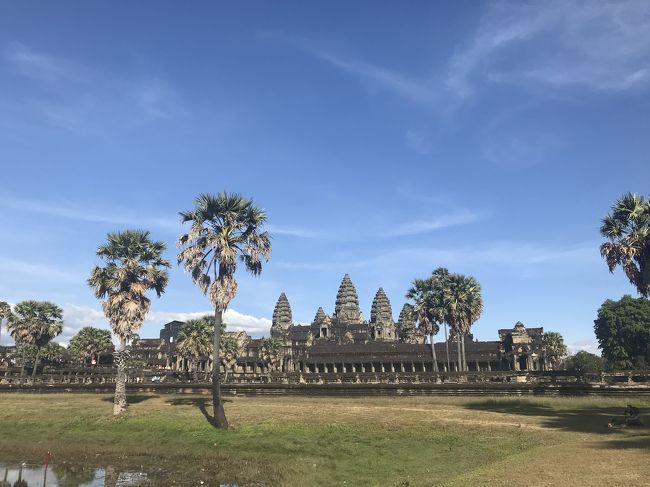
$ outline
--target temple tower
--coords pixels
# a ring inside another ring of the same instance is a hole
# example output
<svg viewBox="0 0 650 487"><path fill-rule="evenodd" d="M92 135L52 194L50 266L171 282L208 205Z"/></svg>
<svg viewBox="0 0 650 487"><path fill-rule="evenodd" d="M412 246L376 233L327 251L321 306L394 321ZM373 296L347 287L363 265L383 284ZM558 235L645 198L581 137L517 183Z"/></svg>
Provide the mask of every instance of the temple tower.
<svg viewBox="0 0 650 487"><path fill-rule="evenodd" d="M376 340L393 341L397 339L395 326L392 315L392 309L388 298L383 288L379 288L374 298L371 309L370 320L371 337Z"/></svg>
<svg viewBox="0 0 650 487"><path fill-rule="evenodd" d="M345 274L338 291L335 304L335 310L332 321L339 325L343 325L364 324L364 319L359 307L359 299L355 288L348 274Z"/></svg>
<svg viewBox="0 0 650 487"><path fill-rule="evenodd" d="M332 335L331 324L331 320L329 316L325 313L322 307L319 307L312 323L312 327L317 329L316 337L321 338L330 338Z"/></svg>
<svg viewBox="0 0 650 487"><path fill-rule="evenodd" d="M416 329L414 308L411 304L405 303L399 315L397 326L396 326L399 339L403 342L408 343L424 343L424 336L420 331Z"/></svg>
<svg viewBox="0 0 650 487"><path fill-rule="evenodd" d="M292 323L292 311L288 300L284 292L282 292L275 306L272 319L271 336L278 338L285 336Z"/></svg>

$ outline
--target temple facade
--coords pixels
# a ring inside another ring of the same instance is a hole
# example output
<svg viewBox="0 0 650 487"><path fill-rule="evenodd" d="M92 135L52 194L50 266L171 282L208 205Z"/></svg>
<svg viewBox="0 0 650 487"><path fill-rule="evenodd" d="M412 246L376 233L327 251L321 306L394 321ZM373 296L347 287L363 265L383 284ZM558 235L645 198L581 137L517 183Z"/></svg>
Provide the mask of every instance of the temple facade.
<svg viewBox="0 0 650 487"><path fill-rule="evenodd" d="M404 304L395 323L391 302L382 287L376 291L367 321L360 309L358 295L350 276L346 274L343 278L335 298L333 314L327 314L322 307L318 308L310 324L294 324L290 302L284 292L280 295L273 311L270 335L274 342L271 348L265 339L253 338L243 331L234 332L226 331L223 337L237 344L221 355L220 369L230 377L258 375L280 372L303 377L307 374L317 374L325 380L354 380L344 374L375 374L378 380L394 380L395 374L434 372L432 345L425 342L425 335L418 329L412 304ZM546 355L543 328L527 328L519 321L512 328L498 329L498 341L474 341L471 335L464 338L468 371L529 371L548 370L552 362ZM191 362L179 354L176 346L179 331L184 323L180 321L173 321L164 325L157 339L141 339L130 346L132 366L157 368L182 372L191 372L198 377L207 377L213 366L211 355ZM457 338L452 333L447 341L433 343L439 373L458 372ZM110 365L112 361L112 350L108 350L98 358L101 365ZM6 361L16 351L0 348L0 359Z"/></svg>
<svg viewBox="0 0 650 487"><path fill-rule="evenodd" d="M222 368L236 374L256 374L272 372L299 372L303 374L347 374L372 373L434 372L431 345L426 343L424 334L418 329L412 305L407 303L402 308L395 323L390 301L383 288L377 289L370 311L369 320L365 319L359 305L358 295L350 276L345 274L337 292L332 315L327 314L322 307L318 308L310 324L294 324L290 302L284 292L280 295L273 312L270 336L279 342L279 357L271 364L263 349L264 340L251 338L244 332L226 332L226 336L235 338L239 346L236 359L227 364L222 362ZM511 329L506 328L498 331L498 341L475 341L471 335L464 338L468 371L531 370L547 370L549 366L543 339L543 328L527 328L520 321ZM175 351L176 336L182 322L170 322L161 330L159 345L160 365L177 370L184 370L189 366ZM434 343L437 361L437 370L441 372L453 372L458 370L459 358L457 354L456 337L452 334L447 342ZM211 360L207 358L198 365L200 371L208 371L212 366Z"/></svg>

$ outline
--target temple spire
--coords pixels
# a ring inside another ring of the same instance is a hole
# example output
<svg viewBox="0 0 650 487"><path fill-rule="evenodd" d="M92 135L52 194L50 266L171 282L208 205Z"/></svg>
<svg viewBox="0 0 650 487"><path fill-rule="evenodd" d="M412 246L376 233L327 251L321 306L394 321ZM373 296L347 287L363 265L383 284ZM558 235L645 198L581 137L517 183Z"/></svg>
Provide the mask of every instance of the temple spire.
<svg viewBox="0 0 650 487"><path fill-rule="evenodd" d="M359 306L359 299L355 288L347 272L344 276L339 288L336 299L334 316L339 324L359 324L364 322Z"/></svg>
<svg viewBox="0 0 650 487"><path fill-rule="evenodd" d="M380 287L375 296L372 304L370 318L370 322L385 325L393 325L392 309L390 302L383 288Z"/></svg>
<svg viewBox="0 0 650 487"><path fill-rule="evenodd" d="M395 326L392 315L392 309L388 298L383 288L379 288L372 303L370 319L371 333L374 340L386 340L391 341L396 340L397 336Z"/></svg>
<svg viewBox="0 0 650 487"><path fill-rule="evenodd" d="M284 292L282 292L275 306L273 314L271 330L271 335L277 337L285 334L292 324L292 311L288 300Z"/></svg>

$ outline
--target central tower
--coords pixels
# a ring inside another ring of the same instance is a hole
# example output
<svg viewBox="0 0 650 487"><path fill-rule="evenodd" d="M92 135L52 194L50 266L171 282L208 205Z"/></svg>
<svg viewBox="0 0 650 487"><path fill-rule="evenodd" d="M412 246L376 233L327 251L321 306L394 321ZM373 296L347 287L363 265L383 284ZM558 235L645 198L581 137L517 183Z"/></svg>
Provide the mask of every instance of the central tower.
<svg viewBox="0 0 650 487"><path fill-rule="evenodd" d="M365 322L359 306L359 299L355 288L348 274L345 274L339 288L336 299L335 306L335 310L332 321L339 325L359 325Z"/></svg>

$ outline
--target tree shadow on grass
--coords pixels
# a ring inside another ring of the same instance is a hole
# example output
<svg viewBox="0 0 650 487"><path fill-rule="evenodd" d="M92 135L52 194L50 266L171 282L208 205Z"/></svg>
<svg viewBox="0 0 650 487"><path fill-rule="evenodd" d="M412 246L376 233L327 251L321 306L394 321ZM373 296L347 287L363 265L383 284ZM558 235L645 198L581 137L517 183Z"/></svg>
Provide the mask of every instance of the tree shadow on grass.
<svg viewBox="0 0 650 487"><path fill-rule="evenodd" d="M212 400L204 397L184 397L182 398L176 398L166 401L169 404L175 406L188 405L197 407L211 426L217 427L214 417L209 411L212 407ZM230 399L226 399L222 397L221 401L225 403L231 401Z"/></svg>
<svg viewBox="0 0 650 487"><path fill-rule="evenodd" d="M159 398L159 395L127 395L127 404L136 404L155 398ZM103 401L113 403L114 401L114 396L109 396L102 399Z"/></svg>
<svg viewBox="0 0 650 487"><path fill-rule="evenodd" d="M648 440L627 442L624 437L632 434L632 439L643 438L650 434L650 430L646 427L608 428L608 424L612 418L622 422L624 409L627 402L623 399L620 407L605 406L599 407L582 407L557 409L550 406L538 404L519 399L493 399L468 403L463 406L469 409L544 418L540 425L552 429L573 432L607 435L612 440L616 438L627 444L626 448L635 447L641 448Z"/></svg>

